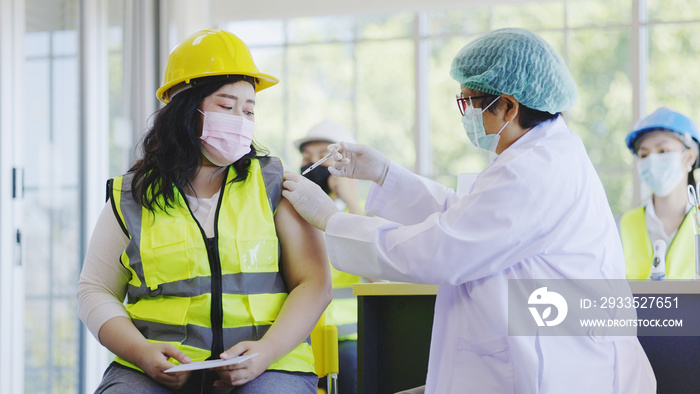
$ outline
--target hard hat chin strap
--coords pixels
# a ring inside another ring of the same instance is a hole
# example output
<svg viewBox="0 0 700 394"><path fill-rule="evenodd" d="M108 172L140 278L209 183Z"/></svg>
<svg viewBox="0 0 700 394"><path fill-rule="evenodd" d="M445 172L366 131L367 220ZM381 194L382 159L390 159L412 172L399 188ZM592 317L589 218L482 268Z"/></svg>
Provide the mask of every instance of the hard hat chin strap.
<svg viewBox="0 0 700 394"><path fill-rule="evenodd" d="M192 87L194 86L192 84L188 84L183 82L175 86L168 90L167 95L168 100L170 101L175 95Z"/></svg>

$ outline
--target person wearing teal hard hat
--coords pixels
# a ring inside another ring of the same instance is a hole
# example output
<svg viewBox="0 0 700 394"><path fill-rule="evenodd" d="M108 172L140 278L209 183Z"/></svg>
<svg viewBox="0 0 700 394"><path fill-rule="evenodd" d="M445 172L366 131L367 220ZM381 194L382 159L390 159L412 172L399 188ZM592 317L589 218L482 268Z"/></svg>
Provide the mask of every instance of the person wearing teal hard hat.
<svg viewBox="0 0 700 394"><path fill-rule="evenodd" d="M643 205L627 212L620 218L620 231L626 263L626 271L628 279L691 279L696 275L694 256L694 214L696 210L688 199L688 185L695 185L694 170L697 166L700 147L700 135L694 122L686 116L663 106L638 122L625 139L626 144L635 157L639 178L652 193Z"/></svg>

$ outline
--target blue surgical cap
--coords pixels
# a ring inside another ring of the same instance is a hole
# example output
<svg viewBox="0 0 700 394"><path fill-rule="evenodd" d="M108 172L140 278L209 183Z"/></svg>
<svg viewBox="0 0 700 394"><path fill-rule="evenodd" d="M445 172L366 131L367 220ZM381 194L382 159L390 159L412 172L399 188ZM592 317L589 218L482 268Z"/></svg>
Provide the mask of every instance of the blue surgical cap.
<svg viewBox="0 0 700 394"><path fill-rule="evenodd" d="M577 97L577 89L574 81L564 62L551 45L539 36L529 30L518 28L503 28L482 35L463 47L453 60L450 73L451 77L467 88L494 95L509 94L526 107L555 114L573 106Z"/></svg>

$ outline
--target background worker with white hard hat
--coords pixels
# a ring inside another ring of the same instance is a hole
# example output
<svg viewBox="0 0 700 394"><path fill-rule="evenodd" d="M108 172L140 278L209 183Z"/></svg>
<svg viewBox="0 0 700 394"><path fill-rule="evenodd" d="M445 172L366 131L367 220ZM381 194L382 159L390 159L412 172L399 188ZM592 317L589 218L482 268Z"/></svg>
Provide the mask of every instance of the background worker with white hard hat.
<svg viewBox="0 0 700 394"><path fill-rule="evenodd" d="M355 142L353 135L347 128L329 120L325 120L310 128L305 136L294 141L294 146L302 153L301 173L306 170L328 153L328 145L342 141ZM331 196L341 210L345 210L349 213L363 215L364 211L359 198L357 181L352 179L333 176L326 169L334 163L334 159L330 158L304 175L316 183Z"/></svg>
<svg viewBox="0 0 700 394"><path fill-rule="evenodd" d="M357 333L358 311L357 297L353 293L352 284L363 282L363 278L359 276L337 270L331 266L331 276L333 291L333 298L326 311L326 322L338 328L339 373L338 378L338 394L352 394L357 393ZM300 172L304 172L328 153L328 145L342 141L355 142L354 136L348 129L330 120L324 120L310 128L304 137L294 141L294 145L302 155L302 160ZM324 190L331 198L340 210L353 214L365 215L359 198L357 181L346 177L340 177L330 174L327 168L335 162L331 157L304 175Z"/></svg>
<svg viewBox="0 0 700 394"><path fill-rule="evenodd" d="M693 171L697 168L700 135L694 122L686 116L663 106L638 122L625 139L627 146L634 155L640 179L651 191L651 195L644 205L627 212L620 218L620 232L625 255L627 278L632 279L692 279L695 275L695 251L694 229L697 209L688 201L688 185L696 186Z"/></svg>
<svg viewBox="0 0 700 394"><path fill-rule="evenodd" d="M108 181L109 199L96 225L86 255L78 288L80 318L100 342L117 356L104 375L96 393L244 393L277 392L307 394L318 392L313 352L306 340L332 298L326 250L321 233L303 220L281 194L283 167L280 159L269 156L254 142L256 93L279 82L276 78L258 71L246 44L233 34L220 30L203 30L191 35L171 52L157 97L166 105L155 114L155 121L143 139L143 155L125 175ZM251 356L240 363L192 371L165 372L174 366L209 360L230 360L240 355Z"/></svg>
<svg viewBox="0 0 700 394"><path fill-rule="evenodd" d="M561 112L573 106L578 92L571 74L556 51L542 38L526 29L506 28L483 34L464 46L453 60L450 74L462 88L457 100L467 138L483 150L489 162L466 195L457 195L455 191L408 171L369 146L341 142L332 171L335 175L374 181L365 207L378 218L341 213L319 187L297 174L286 172L283 194L306 220L325 232L330 259L337 269L360 275L398 281L439 285L431 340L426 393L655 393L656 379L636 336L608 336L597 331L579 335L544 335L527 313L526 317L537 335L509 335L509 280L529 282L553 279L619 281L631 296L625 277L624 257L617 228L602 185L580 138L567 127Z"/></svg>

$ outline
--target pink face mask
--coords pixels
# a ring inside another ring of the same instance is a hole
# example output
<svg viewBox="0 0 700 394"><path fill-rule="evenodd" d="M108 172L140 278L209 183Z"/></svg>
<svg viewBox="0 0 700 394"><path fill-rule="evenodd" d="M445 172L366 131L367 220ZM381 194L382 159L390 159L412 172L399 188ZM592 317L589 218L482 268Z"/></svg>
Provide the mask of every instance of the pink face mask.
<svg viewBox="0 0 700 394"><path fill-rule="evenodd" d="M215 112L205 112L200 111L204 116L201 138L202 153L210 162L218 166L226 166L231 164L250 152L250 147L254 134L254 122L239 116Z"/></svg>

